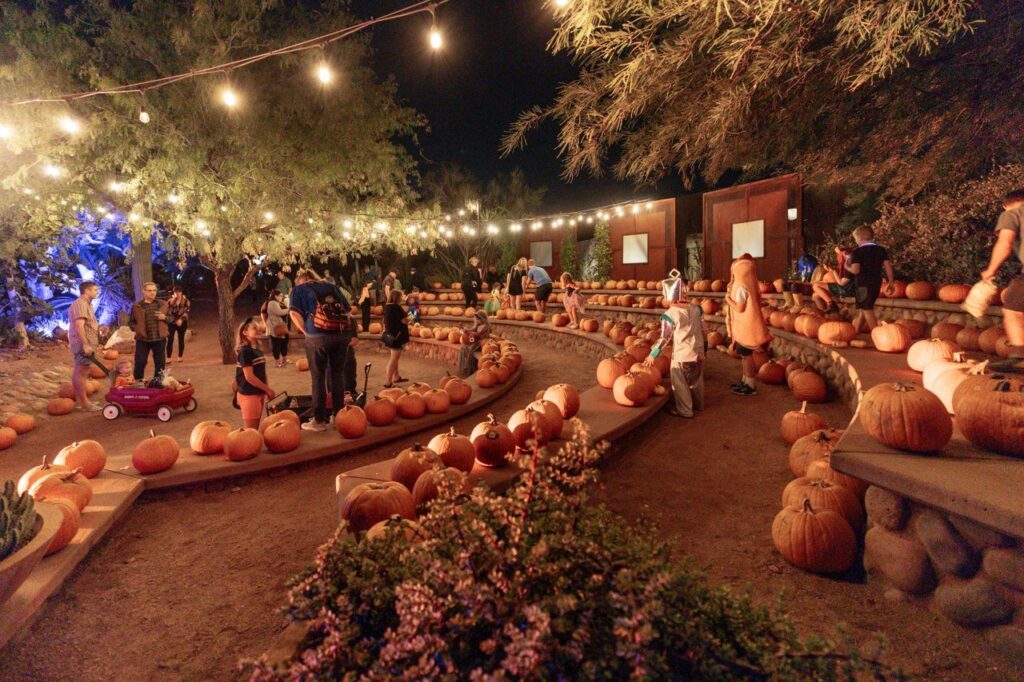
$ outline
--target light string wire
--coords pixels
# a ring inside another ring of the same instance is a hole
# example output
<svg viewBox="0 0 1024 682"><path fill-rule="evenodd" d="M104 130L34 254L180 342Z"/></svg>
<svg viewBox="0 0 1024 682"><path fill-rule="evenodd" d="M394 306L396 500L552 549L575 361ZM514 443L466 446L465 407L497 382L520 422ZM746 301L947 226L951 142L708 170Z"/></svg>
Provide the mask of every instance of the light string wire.
<svg viewBox="0 0 1024 682"><path fill-rule="evenodd" d="M45 97L40 97L2 103L1 106L14 106L41 103L70 102L98 96L108 96L124 94L143 94L148 90L153 90L185 80L208 75L220 74L274 57L320 48L328 44L362 31L377 24L396 20L422 13L434 13L437 7L446 4L450 0L421 0L390 13L276 49L236 60L165 77L116 86L107 89Z"/></svg>

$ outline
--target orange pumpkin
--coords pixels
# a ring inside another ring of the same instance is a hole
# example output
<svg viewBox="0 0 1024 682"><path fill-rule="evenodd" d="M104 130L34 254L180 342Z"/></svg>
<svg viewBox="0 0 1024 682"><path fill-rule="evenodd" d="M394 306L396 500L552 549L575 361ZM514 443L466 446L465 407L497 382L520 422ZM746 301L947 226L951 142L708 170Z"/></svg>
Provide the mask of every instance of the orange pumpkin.
<svg viewBox="0 0 1024 682"><path fill-rule="evenodd" d="M74 410L76 404L75 401L69 398L56 398L48 401L46 409L48 414L52 416L61 416L69 414Z"/></svg>
<svg viewBox="0 0 1024 682"><path fill-rule="evenodd" d="M428 448L424 448L420 443L415 443L412 447L402 450L393 461L390 474L391 480L402 484L408 488L411 492L417 480L422 473L441 463L440 457L433 451Z"/></svg>
<svg viewBox="0 0 1024 682"><path fill-rule="evenodd" d="M447 412L450 407L451 401L449 394L445 390L439 389L431 389L423 394L423 399L425 404L426 412L430 414L441 414Z"/></svg>
<svg viewBox="0 0 1024 682"><path fill-rule="evenodd" d="M877 351L888 353L902 353L908 350L912 342L910 331L905 326L882 322L871 331L871 340Z"/></svg>
<svg viewBox="0 0 1024 682"><path fill-rule="evenodd" d="M813 509L834 511L844 517L851 526L855 528L861 527L865 520L865 511L859 499L853 492L842 486L825 480L806 477L802 477L793 480L785 488L782 495L782 506L802 506L804 499L809 500Z"/></svg>
<svg viewBox="0 0 1024 682"><path fill-rule="evenodd" d="M222 452L225 438L232 429L231 425L226 422L218 420L209 420L198 423L193 429L190 436L190 447L197 455L208 455Z"/></svg>
<svg viewBox="0 0 1024 682"><path fill-rule="evenodd" d="M458 405L467 403L472 394L472 387L466 382L461 379L454 378L443 386L444 390L448 393L452 404Z"/></svg>
<svg viewBox="0 0 1024 682"><path fill-rule="evenodd" d="M36 481L45 476L55 473L66 473L72 471L67 467L50 463L47 456L43 456L41 464L26 471L20 478L17 485L17 491L19 495L29 490Z"/></svg>
<svg viewBox="0 0 1024 682"><path fill-rule="evenodd" d="M17 435L22 435L34 429L36 425L35 417L30 415L17 413L9 416L4 422L4 426L14 430Z"/></svg>
<svg viewBox="0 0 1024 682"><path fill-rule="evenodd" d="M785 370L783 366L772 360L769 360L760 367L757 374L759 381L767 384L780 385L785 383Z"/></svg>
<svg viewBox="0 0 1024 682"><path fill-rule="evenodd" d="M368 427L368 419L363 409L356 405L346 405L339 410L335 416L334 422L336 430L343 438L352 439L358 438L364 435Z"/></svg>
<svg viewBox="0 0 1024 682"><path fill-rule="evenodd" d="M782 418L780 429L784 441L789 445L793 445L797 440L818 430L826 429L827 424L824 418L819 415L806 412L807 402L803 401L799 411L789 411Z"/></svg>
<svg viewBox="0 0 1024 682"><path fill-rule="evenodd" d="M498 423L493 414L489 414L487 421L478 424L471 433L470 439L474 447L476 461L484 466L491 467L502 466L507 463L506 455L514 450L515 444L511 431L506 425Z"/></svg>
<svg viewBox="0 0 1024 682"><path fill-rule="evenodd" d="M301 441L301 430L299 426L290 421L280 421L273 424L264 431L263 438L267 448L271 452L277 454L289 452L295 450L299 445Z"/></svg>
<svg viewBox="0 0 1024 682"><path fill-rule="evenodd" d="M427 538L425 530L419 524L414 521L403 518L396 514L390 518L375 524L367 530L364 537L366 541L384 540L391 533L406 542L415 544Z"/></svg>
<svg viewBox="0 0 1024 682"><path fill-rule="evenodd" d="M424 471L417 479L412 490L413 499L417 509L423 508L439 496L441 487L446 479L459 488L465 489L467 485L466 474L455 468L447 467L445 468L434 468Z"/></svg>
<svg viewBox="0 0 1024 682"><path fill-rule="evenodd" d="M409 385L406 392L414 393L423 394L432 389L430 385L426 383L417 381Z"/></svg>
<svg viewBox="0 0 1024 682"><path fill-rule="evenodd" d="M841 486L845 487L855 494L859 499L863 499L869 484L862 480L844 473L837 471L830 466L830 453L808 465L807 476L811 478L820 478Z"/></svg>
<svg viewBox="0 0 1024 682"><path fill-rule="evenodd" d="M932 362L938 360L951 360L956 352L961 350L955 343L939 339L924 339L913 344L908 351L907 362L911 369L921 372Z"/></svg>
<svg viewBox="0 0 1024 682"><path fill-rule="evenodd" d="M87 478L82 475L77 468L67 472L51 473L36 480L28 490L29 495L35 499L48 499L61 498L66 499L75 504L79 511L83 511L92 499L93 492Z"/></svg>
<svg viewBox="0 0 1024 682"><path fill-rule="evenodd" d="M907 329L912 339L920 339L925 336L926 326L922 321L909 318L903 318L895 321L895 324L902 326Z"/></svg>
<svg viewBox="0 0 1024 682"><path fill-rule="evenodd" d="M1024 384L1019 380L1013 381L1004 379L995 381L986 390L979 386L961 395L956 414L956 422L966 438L974 444L989 450L1014 457L1024 457Z"/></svg>
<svg viewBox="0 0 1024 682"><path fill-rule="evenodd" d="M443 464L447 467L453 467L461 471L468 472L472 470L476 454L472 442L468 437L457 434L453 425L448 433L438 434L432 438L427 447L438 454Z"/></svg>
<svg viewBox="0 0 1024 682"><path fill-rule="evenodd" d="M396 403L396 408L398 416L408 419L417 419L423 417L426 412L426 403L423 397L417 393L406 393L397 398Z"/></svg>
<svg viewBox="0 0 1024 682"><path fill-rule="evenodd" d="M1005 330L1000 324L986 329L981 332L978 338L978 343L980 350L990 355L996 353L996 346L999 339L1006 336Z"/></svg>
<svg viewBox="0 0 1024 682"><path fill-rule="evenodd" d="M389 425L393 423L397 415L397 410L393 401L386 398L378 398L368 401L364 409L369 424L376 427L381 427Z"/></svg>
<svg viewBox="0 0 1024 682"><path fill-rule="evenodd" d="M922 281L916 281L906 285L906 298L913 300L929 300L933 297L935 292L934 287L930 282Z"/></svg>
<svg viewBox="0 0 1024 682"><path fill-rule="evenodd" d="M295 365L296 371L302 372L309 371L309 366L307 358L301 358L296 361ZM373 326L371 323L371 327Z"/></svg>
<svg viewBox="0 0 1024 682"><path fill-rule="evenodd" d="M972 327L965 327L958 332L954 341L963 351L977 351L981 350L979 341L982 330Z"/></svg>
<svg viewBox="0 0 1024 682"><path fill-rule="evenodd" d="M543 399L551 402L558 408L561 414L564 419L572 419L578 412L581 405L581 401L579 393L575 386L565 383L561 383L552 386L545 390L543 394Z"/></svg>
<svg viewBox="0 0 1024 682"><path fill-rule="evenodd" d="M825 345L847 344L851 341L856 338L856 330L851 323L843 321L826 321L818 329L818 341Z"/></svg>
<svg viewBox="0 0 1024 682"><path fill-rule="evenodd" d="M630 372L622 375L615 380L612 388L614 401L621 405L630 407L643 406L649 398L651 390L646 380L638 374Z"/></svg>
<svg viewBox="0 0 1024 682"><path fill-rule="evenodd" d="M58 497L50 498L42 497L38 500L54 505L61 513L61 522L57 532L51 541L44 555L48 556L57 552L69 545L77 534L81 524L81 513L76 504L70 500Z"/></svg>
<svg viewBox="0 0 1024 682"><path fill-rule="evenodd" d="M475 375L475 379L478 386L483 389L490 388L497 384L497 377L490 368L481 368Z"/></svg>
<svg viewBox="0 0 1024 682"><path fill-rule="evenodd" d="M534 408L529 406L512 414L507 425L512 434L516 447L523 450L529 449L532 443L542 446L548 443L550 439L544 424L544 413Z"/></svg>
<svg viewBox="0 0 1024 682"><path fill-rule="evenodd" d="M832 429L821 429L796 440L790 450L788 459L791 471L795 477L803 477L808 475L808 468L811 463L828 455L841 437L844 431Z"/></svg>
<svg viewBox="0 0 1024 682"><path fill-rule="evenodd" d="M626 373L627 368L624 364L613 358L607 358L598 363L597 369L597 378L599 385L610 390L614 385L617 379Z"/></svg>
<svg viewBox="0 0 1024 682"><path fill-rule="evenodd" d="M787 562L805 570L817 573L839 573L848 569L856 559L857 543L855 534L849 523L838 513L828 510L815 510L806 498L801 506L788 506L780 511L771 524L773 544Z"/></svg>
<svg viewBox="0 0 1024 682"><path fill-rule="evenodd" d="M580 327L584 332L591 333L595 333L598 331L599 327L598 321L594 319L585 319L580 322Z"/></svg>
<svg viewBox="0 0 1024 682"><path fill-rule="evenodd" d="M102 472L106 464L107 458L105 450L101 444L94 440L84 440L75 442L60 450L54 461L58 465L62 465L71 469L80 468L83 475L89 479L94 478Z"/></svg>
<svg viewBox="0 0 1024 682"><path fill-rule="evenodd" d="M256 457L262 449L263 443L263 437L257 429L243 427L232 431L225 437L223 450L229 461L244 461Z"/></svg>
<svg viewBox="0 0 1024 682"><path fill-rule="evenodd" d="M261 421L259 426L259 430L261 434L274 423L285 420L290 421L298 425L300 424L300 419L297 413L291 410L284 410L268 416Z"/></svg>
<svg viewBox="0 0 1024 682"><path fill-rule="evenodd" d="M810 370L804 370L791 374L788 381L794 395L798 400L813 403L822 403L827 401L827 386L823 377L815 372Z"/></svg>
<svg viewBox="0 0 1024 682"><path fill-rule="evenodd" d="M416 516L415 505L411 492L403 484L392 481L377 481L360 484L349 491L342 503L341 517L348 525L349 530L354 533L365 532L378 523L387 520L396 515L409 520L414 520Z"/></svg>
<svg viewBox="0 0 1024 682"><path fill-rule="evenodd" d="M884 279L881 294L884 298L896 299L905 298L906 296L907 284L901 281L897 280L890 283Z"/></svg>
<svg viewBox="0 0 1024 682"><path fill-rule="evenodd" d="M0 451L5 450L11 447L16 443L18 433L13 429L5 426L0 428Z"/></svg>
<svg viewBox="0 0 1024 682"><path fill-rule="evenodd" d="M542 398L529 404L528 407L536 410L541 413L541 417L542 425L549 440L557 439L560 435L564 425L564 421L560 409L553 403Z"/></svg>
<svg viewBox="0 0 1024 682"><path fill-rule="evenodd" d="M156 435L153 430L149 430L149 437L140 442L132 451L132 466L141 474L155 474L171 468L178 459L180 452L180 447L176 439L168 435Z"/></svg>
<svg viewBox="0 0 1024 682"><path fill-rule="evenodd" d="M723 334L717 331L711 331L707 336L707 341L709 348L716 348L724 344L725 338Z"/></svg>
<svg viewBox="0 0 1024 682"><path fill-rule="evenodd" d="M955 323L947 322L939 322L932 326L930 334L931 338L936 338L956 343L957 334L965 328L963 326Z"/></svg>

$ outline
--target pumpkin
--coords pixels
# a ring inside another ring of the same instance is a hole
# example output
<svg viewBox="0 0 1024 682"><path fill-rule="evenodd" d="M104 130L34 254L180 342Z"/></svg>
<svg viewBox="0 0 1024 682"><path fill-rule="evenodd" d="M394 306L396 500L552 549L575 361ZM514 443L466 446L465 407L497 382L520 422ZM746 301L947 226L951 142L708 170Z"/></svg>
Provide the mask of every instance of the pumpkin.
<svg viewBox="0 0 1024 682"><path fill-rule="evenodd" d="M375 334L379 335L383 332L383 328L381 323L377 322L371 322L368 327L368 332L371 334Z"/></svg>
<svg viewBox="0 0 1024 682"><path fill-rule="evenodd" d="M790 450L788 459L791 471L795 477L803 477L808 475L807 470L810 463L826 456L830 453L843 434L843 430L827 429L821 429L796 440Z"/></svg>
<svg viewBox="0 0 1024 682"><path fill-rule="evenodd" d="M487 421L478 424L471 433L470 439L474 447L476 461L486 467L497 467L506 464L506 455L514 450L515 445L513 436L510 429L506 426L497 422L493 414L489 414Z"/></svg>
<svg viewBox="0 0 1024 682"><path fill-rule="evenodd" d="M393 403L397 403L397 400L407 392L403 388L396 387L384 389L377 393L376 397L389 400Z"/></svg>
<svg viewBox="0 0 1024 682"><path fill-rule="evenodd" d="M90 365L88 377L91 379L103 379L108 377L107 372L95 365Z"/></svg>
<svg viewBox="0 0 1024 682"><path fill-rule="evenodd" d="M449 395L445 390L439 389L431 389L422 395L425 405L426 412L430 414L441 414L447 412L451 404L451 400Z"/></svg>
<svg viewBox="0 0 1024 682"><path fill-rule="evenodd" d="M724 344L725 338L723 334L717 331L713 331L708 334L707 339L708 346L711 348L716 348Z"/></svg>
<svg viewBox="0 0 1024 682"><path fill-rule="evenodd" d="M151 429L148 437L135 446L132 453L132 466L141 474L155 474L171 468L178 459L180 452L180 446L176 439L168 435L157 435Z"/></svg>
<svg viewBox="0 0 1024 682"><path fill-rule="evenodd" d="M910 283L906 286L906 290L905 294L908 299L915 300L929 300L934 296L935 290L931 283L924 281L916 281Z"/></svg>
<svg viewBox="0 0 1024 682"><path fill-rule="evenodd" d="M842 486L825 480L806 477L802 477L793 480L785 488L782 494L782 506L802 506L804 500L808 500L813 508L819 510L828 510L840 514L852 527L857 528L863 525L865 520L865 513L864 508L859 499L853 492Z"/></svg>
<svg viewBox="0 0 1024 682"><path fill-rule="evenodd" d="M291 421L296 424L300 424L300 419L297 413L291 410L283 410L267 417L262 420L259 426L259 430L261 434L274 423L281 421Z"/></svg>
<svg viewBox="0 0 1024 682"><path fill-rule="evenodd" d="M263 443L263 437L257 429L244 427L230 431L224 441L223 450L229 461L244 461L256 457L262 449Z"/></svg>
<svg viewBox="0 0 1024 682"><path fill-rule="evenodd" d="M395 515L388 519L378 522L365 532L364 540L371 541L384 539L391 533L409 543L418 543L427 538L425 530L417 522Z"/></svg>
<svg viewBox="0 0 1024 682"><path fill-rule="evenodd" d="M34 429L36 425L35 417L25 414L16 413L9 416L4 422L4 426L10 428L18 435L24 434Z"/></svg>
<svg viewBox="0 0 1024 682"><path fill-rule="evenodd" d="M593 319L585 319L581 321L580 327L583 331L589 333L594 333L598 331L599 325L597 320Z"/></svg>
<svg viewBox="0 0 1024 682"><path fill-rule="evenodd" d="M905 353L912 344L911 332L904 326L882 322L871 331L871 340L877 351L888 353Z"/></svg>
<svg viewBox="0 0 1024 682"><path fill-rule="evenodd" d="M825 509L816 511L806 498L800 506L787 506L778 513L772 523L772 536L773 544L787 562L802 569L816 573L840 573L848 569L854 562L857 550L857 539L851 526L839 513Z"/></svg>
<svg viewBox="0 0 1024 682"><path fill-rule="evenodd" d="M16 442L18 433L13 429L5 426L0 428L0 450L5 450L13 446Z"/></svg>
<svg viewBox="0 0 1024 682"><path fill-rule="evenodd" d="M533 322L537 323L541 323L545 322L546 316L544 313L538 311L533 313L531 317Z"/></svg>
<svg viewBox="0 0 1024 682"><path fill-rule="evenodd" d="M461 379L455 378L443 386L444 390L448 393L452 404L458 405L467 403L472 394L472 387L466 382Z"/></svg>
<svg viewBox="0 0 1024 682"><path fill-rule="evenodd" d="M389 425L393 423L397 415L397 410L395 404L392 400L385 398L377 398L368 402L364 410L369 424L376 427L381 427Z"/></svg>
<svg viewBox="0 0 1024 682"><path fill-rule="evenodd" d="M408 419L417 419L423 417L426 412L426 403L423 397L417 393L405 393L396 399L396 409L398 416Z"/></svg>
<svg viewBox="0 0 1024 682"><path fill-rule="evenodd" d="M198 423L193 429L190 436L190 447L197 455L208 455L222 452L225 438L232 429L231 425L226 422L218 420L209 420Z"/></svg>
<svg viewBox="0 0 1024 682"><path fill-rule="evenodd" d="M557 328L564 327L568 326L571 320L567 314L556 314L552 316L552 325Z"/></svg>
<svg viewBox="0 0 1024 682"><path fill-rule="evenodd" d="M289 452L296 449L299 445L301 441L301 429L298 425L290 421L279 421L267 428L262 435L267 448L271 452L277 454Z"/></svg>
<svg viewBox="0 0 1024 682"><path fill-rule="evenodd" d="M826 320L818 314L802 314L797 317L794 324L795 332L807 338L817 339L819 330L821 326Z"/></svg>
<svg viewBox="0 0 1024 682"><path fill-rule="evenodd" d="M827 424L824 418L819 415L806 412L807 402L803 401L800 411L789 411L782 418L780 429L783 439L788 445L793 445L797 440L818 430L826 429Z"/></svg>
<svg viewBox="0 0 1024 682"><path fill-rule="evenodd" d="M302 372L309 371L309 366L307 358L301 358L296 361L295 365L296 371Z"/></svg>
<svg viewBox="0 0 1024 682"><path fill-rule="evenodd" d="M92 499L93 492L87 478L85 478L77 468L70 471L53 473L43 476L35 481L28 490L29 495L35 499L44 499L63 498L75 504L79 511L83 511Z"/></svg>
<svg viewBox="0 0 1024 682"><path fill-rule="evenodd" d="M75 407L75 401L69 398L56 398L48 401L46 409L48 414L52 416L62 416L71 413Z"/></svg>
<svg viewBox="0 0 1024 682"><path fill-rule="evenodd" d="M536 410L541 413L542 426L549 440L557 439L560 435L564 425L564 421L560 409L553 403L544 399L540 399L530 403L527 407Z"/></svg>
<svg viewBox="0 0 1024 682"><path fill-rule="evenodd" d="M417 479L412 490L413 499L417 509L421 509L438 497L443 481L447 480L452 482L456 487L467 488L466 474L455 468L447 467L445 468L434 468L424 471Z"/></svg>
<svg viewBox="0 0 1024 682"><path fill-rule="evenodd" d="M1011 346L1007 336L1002 336L996 342L996 355L1001 358L1005 359L1010 357Z"/></svg>
<svg viewBox="0 0 1024 682"><path fill-rule="evenodd" d="M979 342L981 330L973 327L966 327L957 332L954 342L964 351L977 351L981 350Z"/></svg>
<svg viewBox="0 0 1024 682"><path fill-rule="evenodd" d="M1024 383L1024 378L1016 376L994 373L989 370L989 362L985 361L970 368L961 382L955 388L952 399L953 414L959 413L960 403L972 393L976 391L988 391L993 389L996 383L1003 381L1009 381L1013 383Z"/></svg>
<svg viewBox="0 0 1024 682"><path fill-rule="evenodd" d="M820 325L818 329L818 340L823 344L828 345L848 343L856 337L856 330L851 323L843 321L827 321Z"/></svg>
<svg viewBox="0 0 1024 682"><path fill-rule="evenodd" d="M844 473L837 471L830 466L830 453L808 465L807 476L811 478L820 478L841 486L845 487L855 494L859 499L863 499L869 484L862 480Z"/></svg>
<svg viewBox="0 0 1024 682"><path fill-rule="evenodd" d="M559 410L564 419L572 419L578 412L581 405L581 401L579 393L575 386L567 383L560 383L552 386L545 390L541 397L555 405Z"/></svg>
<svg viewBox="0 0 1024 682"><path fill-rule="evenodd" d="M963 395L956 412L956 422L965 437L975 445L1002 454L1017 457L1024 457L1024 383L1011 380L997 380L986 390L979 388Z"/></svg>
<svg viewBox="0 0 1024 682"><path fill-rule="evenodd" d="M499 363L490 369L490 370L494 377L497 384L502 384L506 383L512 374L512 370L506 365Z"/></svg>
<svg viewBox="0 0 1024 682"><path fill-rule="evenodd" d="M928 390L909 385L896 383L882 383L871 388L862 396L858 410L861 423L869 435L877 441L892 448L921 453L937 451L947 444L952 435L952 422L941 400Z"/></svg>
<svg viewBox="0 0 1024 682"><path fill-rule="evenodd" d="M822 403L827 401L827 386L823 377L814 371L808 370L805 370L792 373L789 378L789 384L797 400L813 403Z"/></svg>
<svg viewBox="0 0 1024 682"><path fill-rule="evenodd" d="M720 279L717 279L711 282L710 289L711 292L724 292L726 289L726 282Z"/></svg>
<svg viewBox="0 0 1024 682"><path fill-rule="evenodd" d="M779 385L784 384L786 379L784 367L773 360L770 360L762 365L758 371L757 376L760 381L766 384Z"/></svg>
<svg viewBox="0 0 1024 682"><path fill-rule="evenodd" d="M363 409L356 405L346 405L339 410L335 416L334 421L335 427L337 431L343 438L352 439L358 438L364 435L368 427L368 419Z"/></svg>
<svg viewBox="0 0 1024 682"><path fill-rule="evenodd" d="M431 450L438 454L442 463L447 467L453 467L461 471L468 472L472 470L476 454L472 441L468 437L457 434L453 425L448 433L438 434L431 439L427 446Z"/></svg>
<svg viewBox="0 0 1024 682"><path fill-rule="evenodd" d="M20 478L17 485L17 491L19 495L27 492L36 481L45 476L55 473L66 473L72 470L67 467L50 463L47 456L43 456L41 464L26 471Z"/></svg>
<svg viewBox="0 0 1024 682"><path fill-rule="evenodd" d="M649 391L653 391L655 387L661 383L662 379L661 372L653 365L648 366L641 362L637 362L630 367L629 372L636 374L646 382Z"/></svg>
<svg viewBox="0 0 1024 682"><path fill-rule="evenodd" d="M932 362L939 360L951 360L956 352L961 351L955 343L939 339L925 339L916 342L910 347L907 357L907 362L911 369L921 372Z"/></svg>
<svg viewBox="0 0 1024 682"><path fill-rule="evenodd" d="M953 413L952 404L953 394L955 390L968 376L967 372L978 363L966 360L963 353L955 353L953 360L931 362L922 375L922 386L933 393L940 399L949 413Z"/></svg>
<svg viewBox="0 0 1024 682"><path fill-rule="evenodd" d="M391 480L402 484L411 491L415 485L416 481L422 473L431 469L437 464L441 463L440 457L433 451L428 448L424 448L420 443L415 443L412 447L402 450L393 461L390 474Z"/></svg>
<svg viewBox="0 0 1024 682"><path fill-rule="evenodd" d="M544 423L545 414L536 408L528 406L527 408L515 412L508 421L508 426L512 434L516 447L522 450L530 449L530 443L536 443L539 447L549 443L550 438Z"/></svg>
<svg viewBox="0 0 1024 682"><path fill-rule="evenodd" d="M645 379L638 374L630 372L618 377L613 384L613 399L620 405L631 407L642 406L649 399L650 389Z"/></svg>
<svg viewBox="0 0 1024 682"><path fill-rule="evenodd" d="M890 283L884 279L880 294L885 298L896 299L905 298L906 294L907 284L899 280L895 280Z"/></svg>
<svg viewBox="0 0 1024 682"><path fill-rule="evenodd" d="M53 554L63 549L72 542L81 526L81 513L75 503L67 499L58 497L50 498L41 497L38 501L44 501L56 507L61 513L61 522L56 534L51 541L46 551L45 556Z"/></svg>
<svg viewBox="0 0 1024 682"><path fill-rule="evenodd" d="M907 329L912 339L919 339L925 337L926 325L922 321L909 318L903 318L895 321L895 324L899 325Z"/></svg>
<svg viewBox="0 0 1024 682"><path fill-rule="evenodd" d="M112 349L105 350L102 357L107 360L114 360L118 359L119 355L119 351Z"/></svg>
<svg viewBox="0 0 1024 682"><path fill-rule="evenodd" d="M349 530L354 533L365 532L378 523L396 516L409 520L414 520L416 516L415 505L411 492L403 484L392 481L375 481L358 485L349 491L342 503L341 517L348 525Z"/></svg>
<svg viewBox="0 0 1024 682"><path fill-rule="evenodd" d="M598 363L597 370L597 378L599 385L610 390L614 385L617 379L626 373L627 369L626 365L612 358L607 358Z"/></svg>
<svg viewBox="0 0 1024 682"><path fill-rule="evenodd" d="M641 362L649 356L652 348L651 344L644 340L638 340L626 347L626 352L637 362Z"/></svg>
<svg viewBox="0 0 1024 682"><path fill-rule="evenodd" d="M432 388L429 384L422 382L414 382L407 388L407 392L414 393L423 394L432 389Z"/></svg>
<svg viewBox="0 0 1024 682"><path fill-rule="evenodd" d="M476 372L475 377L474 377L478 386L483 389L490 388L497 384L497 376L492 372L490 368L482 368Z"/></svg>
<svg viewBox="0 0 1024 682"><path fill-rule="evenodd" d="M986 329L981 332L978 338L978 343L980 350L988 354L996 354L996 345L999 339L1005 337L1005 329L1001 326L997 325Z"/></svg>
<svg viewBox="0 0 1024 682"><path fill-rule="evenodd" d="M58 391L58 398L75 399L75 394L73 385L69 383L64 383L59 386Z"/></svg>
<svg viewBox="0 0 1024 682"><path fill-rule="evenodd" d="M58 465L62 465L70 469L80 468L83 475L87 478L94 478L102 472L106 464L107 458L105 450L101 444L94 440L82 440L73 443L60 450L54 461Z"/></svg>
<svg viewBox="0 0 1024 682"><path fill-rule="evenodd" d="M957 334L964 329L963 325L949 322L940 322L933 325L929 337L941 339L954 343L956 343Z"/></svg>

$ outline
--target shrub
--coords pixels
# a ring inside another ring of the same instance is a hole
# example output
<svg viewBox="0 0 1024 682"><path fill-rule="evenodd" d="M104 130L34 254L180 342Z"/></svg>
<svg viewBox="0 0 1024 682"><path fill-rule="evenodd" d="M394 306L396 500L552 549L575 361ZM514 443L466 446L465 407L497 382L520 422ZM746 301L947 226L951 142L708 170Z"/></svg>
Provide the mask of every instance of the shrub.
<svg viewBox="0 0 1024 682"><path fill-rule="evenodd" d="M883 676L885 669L835 650L828 642L800 640L786 616L756 606L726 589L709 587L703 577L677 564L652 530L629 525L607 509L587 502L587 488L596 478L594 466L601 452L587 446L587 430L576 420L575 436L556 453L536 452L520 460L525 473L505 495L495 495L482 485L466 494L448 480L427 513L419 519L426 539L413 545L395 532L380 540L359 542L342 527L320 551L315 564L294 580L287 612L290 619L306 626L297 654L289 661L274 663L265 658L246 664L253 680L391 678L625 679L632 677L668 679L766 679L847 678L852 671L870 669Z"/></svg>

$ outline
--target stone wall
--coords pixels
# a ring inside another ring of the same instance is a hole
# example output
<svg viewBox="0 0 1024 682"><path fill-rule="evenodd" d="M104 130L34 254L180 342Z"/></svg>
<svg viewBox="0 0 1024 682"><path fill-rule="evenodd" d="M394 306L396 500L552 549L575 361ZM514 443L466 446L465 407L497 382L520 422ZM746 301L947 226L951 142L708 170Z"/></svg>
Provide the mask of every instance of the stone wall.
<svg viewBox="0 0 1024 682"><path fill-rule="evenodd" d="M866 493L865 504L868 517L868 529L865 537L864 566L871 578L884 582L886 599L902 602L917 602L939 612L958 624L980 630L989 642L1017 665L1024 666L1024 538L1012 538L964 518L921 505L883 488L871 486Z"/></svg>

